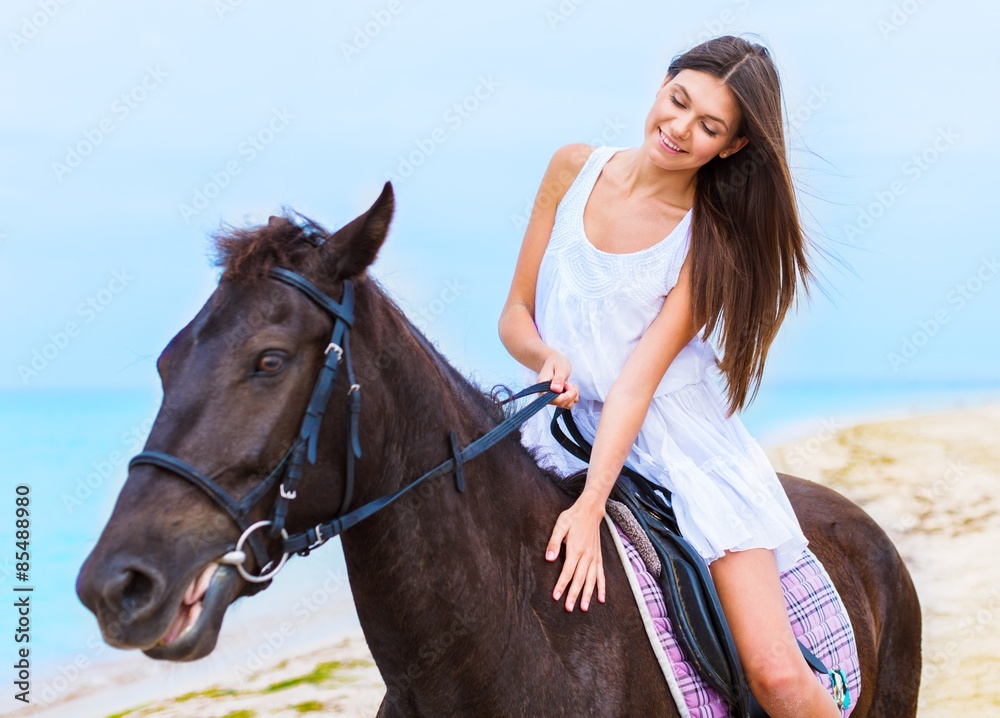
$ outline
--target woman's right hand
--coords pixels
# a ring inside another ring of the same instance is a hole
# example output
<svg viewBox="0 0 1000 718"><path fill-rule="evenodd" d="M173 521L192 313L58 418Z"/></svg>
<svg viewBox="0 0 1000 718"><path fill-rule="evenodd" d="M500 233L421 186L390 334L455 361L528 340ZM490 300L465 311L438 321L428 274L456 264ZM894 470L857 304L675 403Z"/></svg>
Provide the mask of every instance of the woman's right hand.
<svg viewBox="0 0 1000 718"><path fill-rule="evenodd" d="M549 381L552 391L561 392L559 396L552 399L549 403L568 410L574 406L579 399L578 387L567 380L572 370L570 360L558 351L553 350L546 358L535 382Z"/></svg>

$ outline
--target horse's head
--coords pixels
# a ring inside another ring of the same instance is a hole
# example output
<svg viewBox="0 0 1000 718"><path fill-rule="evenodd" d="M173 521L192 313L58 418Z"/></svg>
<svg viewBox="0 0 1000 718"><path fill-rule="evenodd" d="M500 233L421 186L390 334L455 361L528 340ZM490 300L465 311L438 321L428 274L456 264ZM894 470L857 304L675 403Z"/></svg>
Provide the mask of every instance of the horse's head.
<svg viewBox="0 0 1000 718"><path fill-rule="evenodd" d="M240 596L251 595L266 584L251 579L274 568L282 555L280 536L263 525L249 532L247 527L267 519L281 491L289 499L295 492L285 486L290 465L310 466L309 442L297 440L323 372L337 369L323 423L324 430L350 437L350 373L330 360L336 305L353 304L354 331L350 331L350 348L357 354L365 351L366 269L374 260L387 234L394 207L392 187L388 182L371 208L331 235L313 222L274 216L262 227L226 231L216 237L217 259L223 270L219 285L196 316L173 337L156 362L163 389L163 401L144 450L132 463L112 515L77 577L77 596L97 617L104 639L115 647L140 649L153 658L194 661L213 650L227 607ZM344 470L308 483L309 501L288 501L287 531L296 532L330 518L347 494ZM312 445L325 463L342 468L351 446L345 441ZM305 287L275 276L275 267L290 270L309 284Z"/></svg>

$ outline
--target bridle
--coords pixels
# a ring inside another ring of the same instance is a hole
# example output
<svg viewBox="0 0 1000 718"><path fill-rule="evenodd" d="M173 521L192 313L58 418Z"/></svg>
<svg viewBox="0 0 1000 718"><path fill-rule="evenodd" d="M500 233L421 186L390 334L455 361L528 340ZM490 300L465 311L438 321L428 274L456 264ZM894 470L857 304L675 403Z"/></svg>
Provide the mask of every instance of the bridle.
<svg viewBox="0 0 1000 718"><path fill-rule="evenodd" d="M455 431L448 432L453 456L397 491L371 501L348 513L355 482L355 460L362 457L357 425L360 408L360 385L356 382L351 359L349 338L354 319L354 286L351 280L345 280L342 302L336 302L299 274L280 267L269 269L268 276L300 291L333 319L333 331L324 353L326 358L319 372L297 437L267 477L238 502L211 478L177 457L157 450L141 451L130 460L128 468L141 464L157 466L189 481L201 489L234 520L243 533L220 559L219 563L234 565L242 577L249 582L260 583L271 580L293 553L303 556L354 525L389 505L422 482L454 472L456 490L465 491L463 464L491 447L557 396L547 381L534 384L500 402L505 403L542 390L545 394L508 417L486 434L461 449ZM342 501L335 517L306 530L290 535L285 528L290 502L296 499L305 461L315 465L320 428L341 362L346 362L348 380L347 405L348 420L345 485ZM270 519L251 522L250 513L259 501L280 481ZM270 526L269 537L282 540L282 556L274 567L257 529ZM243 548L248 543L260 569L260 575L250 574L243 565L247 557Z"/></svg>

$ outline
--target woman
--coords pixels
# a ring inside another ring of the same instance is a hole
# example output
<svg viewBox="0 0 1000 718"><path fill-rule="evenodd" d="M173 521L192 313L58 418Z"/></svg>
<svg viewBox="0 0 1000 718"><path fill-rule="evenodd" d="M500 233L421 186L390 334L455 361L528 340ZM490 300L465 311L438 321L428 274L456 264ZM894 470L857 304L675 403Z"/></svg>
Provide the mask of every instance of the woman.
<svg viewBox="0 0 1000 718"><path fill-rule="evenodd" d="M600 531L606 501L624 463L671 491L679 529L707 561L752 693L772 718L835 718L840 710L800 653L787 616L779 575L796 561L808 543L782 487L764 452L735 414L746 403L751 384L759 387L767 352L795 295L797 279L811 277L785 152L779 77L767 49L730 35L705 42L673 59L646 119L642 144L637 149L567 145L553 155L535 202L499 326L500 337L510 354L529 370L525 383L548 381L561 395L522 426L522 439L542 465L565 475L587 467L586 487L573 506L558 516L545 555L555 561L565 541L566 559L552 596L572 612L578 597L585 612L596 587L598 601L605 601ZM572 409L575 422L594 447L589 467L562 450L548 428L556 406ZM721 359L706 340L718 328Z"/></svg>

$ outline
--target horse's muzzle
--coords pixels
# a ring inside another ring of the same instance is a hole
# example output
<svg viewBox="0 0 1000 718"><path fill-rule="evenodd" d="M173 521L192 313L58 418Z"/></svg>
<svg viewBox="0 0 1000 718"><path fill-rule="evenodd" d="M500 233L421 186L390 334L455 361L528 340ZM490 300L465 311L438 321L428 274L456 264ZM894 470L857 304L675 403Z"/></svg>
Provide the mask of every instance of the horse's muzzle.
<svg viewBox="0 0 1000 718"><path fill-rule="evenodd" d="M245 585L231 565L222 565L215 570L206 586L201 586L197 597L192 596L193 587L205 570L206 566L180 580L168 580L160 569L140 557L125 555L104 562L91 553L82 567L76 582L77 595L83 604L95 614L104 640L114 648L143 650L149 657L171 660L193 660L206 655L214 648L225 611ZM178 632L178 616L190 615L182 630ZM196 598L197 610L194 616L190 616L191 603Z"/></svg>

